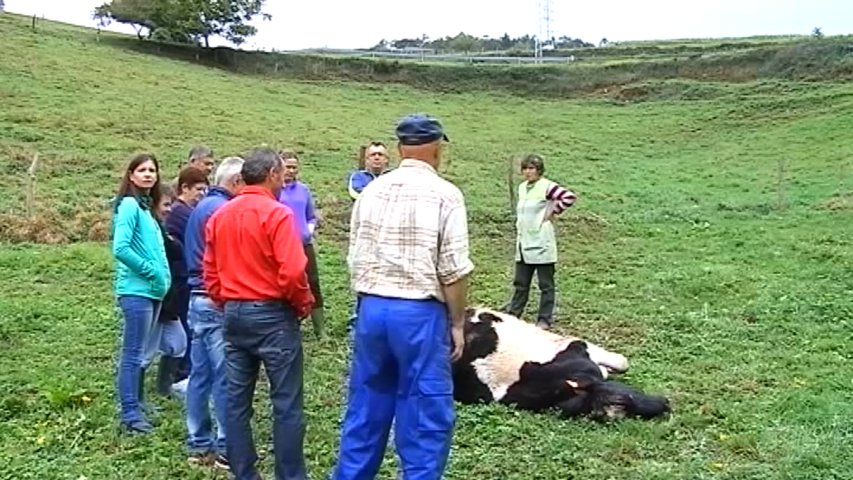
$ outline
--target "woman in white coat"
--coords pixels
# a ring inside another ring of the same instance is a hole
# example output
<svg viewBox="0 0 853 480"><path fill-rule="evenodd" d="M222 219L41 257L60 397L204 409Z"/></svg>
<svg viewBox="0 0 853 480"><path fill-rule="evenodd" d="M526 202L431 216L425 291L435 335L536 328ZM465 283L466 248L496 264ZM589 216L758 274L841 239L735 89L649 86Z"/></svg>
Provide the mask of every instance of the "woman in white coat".
<svg viewBox="0 0 853 480"><path fill-rule="evenodd" d="M547 329L552 326L555 301L555 266L557 259L557 247L553 219L575 203L577 196L571 191L544 177L545 167L543 157L531 153L523 158L521 164L521 172L525 180L518 186L518 195L516 229L514 292L506 311L514 316L521 317L528 301L533 274L536 271L540 295L537 326Z"/></svg>

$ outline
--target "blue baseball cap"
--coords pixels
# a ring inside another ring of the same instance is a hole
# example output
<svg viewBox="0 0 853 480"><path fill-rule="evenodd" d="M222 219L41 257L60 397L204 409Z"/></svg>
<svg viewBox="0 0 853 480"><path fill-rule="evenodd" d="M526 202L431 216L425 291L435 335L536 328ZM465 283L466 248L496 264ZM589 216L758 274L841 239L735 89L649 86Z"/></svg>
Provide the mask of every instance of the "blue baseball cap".
<svg viewBox="0 0 853 480"><path fill-rule="evenodd" d="M398 122L395 133L399 141L404 145L421 145L434 142L441 139L445 141L449 142L449 138L444 134L442 125L439 121L425 114L412 114L404 117Z"/></svg>

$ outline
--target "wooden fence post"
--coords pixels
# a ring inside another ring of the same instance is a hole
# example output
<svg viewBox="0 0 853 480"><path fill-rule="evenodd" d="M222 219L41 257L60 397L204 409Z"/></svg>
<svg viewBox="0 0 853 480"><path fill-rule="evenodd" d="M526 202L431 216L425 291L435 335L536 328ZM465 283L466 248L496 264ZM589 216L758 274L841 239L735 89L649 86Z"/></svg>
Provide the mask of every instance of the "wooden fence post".
<svg viewBox="0 0 853 480"><path fill-rule="evenodd" d="M514 218L516 211L516 191L514 183L514 156L509 156L507 160L507 183L509 198L509 208L510 218Z"/></svg>
<svg viewBox="0 0 853 480"><path fill-rule="evenodd" d="M40 154L36 153L30 166L27 171L28 176L27 179L26 202L26 209L28 217L32 218L35 214L35 193L37 176L36 173Z"/></svg>

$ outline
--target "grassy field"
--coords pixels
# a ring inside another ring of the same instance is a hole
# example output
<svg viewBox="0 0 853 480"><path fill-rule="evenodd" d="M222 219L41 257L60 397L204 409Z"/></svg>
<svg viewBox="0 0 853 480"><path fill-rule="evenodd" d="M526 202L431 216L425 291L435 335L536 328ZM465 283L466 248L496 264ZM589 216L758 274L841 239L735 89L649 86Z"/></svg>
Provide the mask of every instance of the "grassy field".
<svg viewBox="0 0 853 480"><path fill-rule="evenodd" d="M223 157L262 143L299 149L305 160L303 179L313 187L326 222L320 231L321 278L329 301L332 340L321 344L306 333L307 454L312 478L322 478L332 466L338 442L345 354L344 323L350 307L344 260L345 176L358 145L371 139L390 140L395 118L412 111L427 111L442 118L452 141L443 172L467 194L476 274L469 301L498 308L511 292L512 225L507 194L507 158L530 150L544 154L550 177L578 192L581 201L559 221L558 329L584 336L627 355L633 366L623 380L672 399L674 414L663 421L602 424L521 413L500 407L460 407L448 479L853 479L853 237L853 85L838 82L644 83L635 89L692 89L695 100L617 104L594 98L565 101L532 100L497 94L436 94L401 86L269 80L121 50L73 28L44 23L33 33L19 17L0 16L0 283L0 479L209 478L214 474L187 466L182 448L185 434L181 404L163 399L156 434L143 439L117 436L114 370L120 329L111 292L112 263L104 234L108 219L105 207L124 163L137 150L155 151L171 179L192 143L208 143ZM31 219L24 215L25 170L36 152L40 154L36 208ZM261 447L271 444L269 403L263 388L257 398L256 437ZM391 478L395 462L389 455L380 478ZM262 469L271 476L272 458L264 455Z"/></svg>

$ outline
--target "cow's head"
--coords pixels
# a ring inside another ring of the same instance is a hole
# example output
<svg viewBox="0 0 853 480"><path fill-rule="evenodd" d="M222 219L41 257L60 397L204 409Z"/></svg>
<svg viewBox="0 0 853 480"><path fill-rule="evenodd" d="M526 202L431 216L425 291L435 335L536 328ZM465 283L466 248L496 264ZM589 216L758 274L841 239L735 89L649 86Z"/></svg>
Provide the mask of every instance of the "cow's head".
<svg viewBox="0 0 853 480"><path fill-rule="evenodd" d="M635 417L650 419L662 416L670 412L669 402L665 397L646 394L634 388L613 380L606 380L589 385L585 388L574 388L574 397L560 405L563 415L568 417L581 416L581 415L600 420L609 420Z"/></svg>

